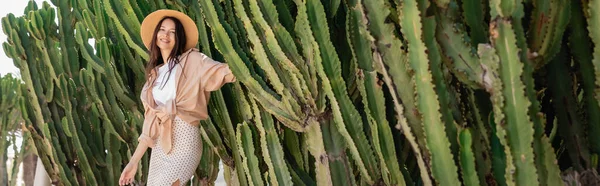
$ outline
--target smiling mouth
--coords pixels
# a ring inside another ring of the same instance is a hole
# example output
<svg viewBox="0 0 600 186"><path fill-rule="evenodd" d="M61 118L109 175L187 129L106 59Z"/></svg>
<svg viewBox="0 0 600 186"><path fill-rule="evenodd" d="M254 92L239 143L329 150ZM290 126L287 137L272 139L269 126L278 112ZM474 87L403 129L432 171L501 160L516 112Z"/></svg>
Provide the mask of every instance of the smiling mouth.
<svg viewBox="0 0 600 186"><path fill-rule="evenodd" d="M169 43L171 41L164 39L160 39L161 42L165 43Z"/></svg>

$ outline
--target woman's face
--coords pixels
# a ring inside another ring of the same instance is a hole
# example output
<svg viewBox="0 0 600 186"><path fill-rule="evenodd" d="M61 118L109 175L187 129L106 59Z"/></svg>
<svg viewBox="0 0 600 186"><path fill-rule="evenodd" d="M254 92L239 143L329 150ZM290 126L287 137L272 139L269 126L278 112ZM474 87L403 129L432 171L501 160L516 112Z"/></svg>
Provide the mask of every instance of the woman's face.
<svg viewBox="0 0 600 186"><path fill-rule="evenodd" d="M175 32L176 34L175 27L175 23L173 20L169 19L165 19L160 26L158 33L157 31L156 39L156 43L158 47L162 50L171 50L174 48L175 44Z"/></svg>

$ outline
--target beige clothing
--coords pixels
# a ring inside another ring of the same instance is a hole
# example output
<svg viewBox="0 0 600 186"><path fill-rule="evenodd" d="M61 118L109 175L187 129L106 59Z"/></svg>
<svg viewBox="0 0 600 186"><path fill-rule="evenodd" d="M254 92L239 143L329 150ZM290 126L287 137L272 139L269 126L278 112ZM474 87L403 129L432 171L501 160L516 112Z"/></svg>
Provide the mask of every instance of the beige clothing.
<svg viewBox="0 0 600 186"><path fill-rule="evenodd" d="M228 64L217 62L199 52L197 48L193 48L180 55L179 60L180 67L177 71L175 77L176 90L177 94L174 100L167 101L164 105L158 106L155 102L151 91L157 76L156 68L149 76L149 79L143 87L140 97L144 107L145 111L142 133L137 140L141 143L144 143L153 149L155 145L157 137L161 139L158 143L168 155L171 151L173 143L173 121L176 116L193 126L199 126L199 121L208 118L207 103L210 97L210 92L217 90L225 84L236 80L229 68Z"/></svg>
<svg viewBox="0 0 600 186"><path fill-rule="evenodd" d="M200 162L202 154L202 148L200 128L189 124L177 117L174 119L173 132L173 146L170 154L166 154L160 145L153 147L151 154L147 182L146 186L171 186L175 181L179 180L181 185L185 185L193 175ZM160 143L161 138L158 138L156 142Z"/></svg>

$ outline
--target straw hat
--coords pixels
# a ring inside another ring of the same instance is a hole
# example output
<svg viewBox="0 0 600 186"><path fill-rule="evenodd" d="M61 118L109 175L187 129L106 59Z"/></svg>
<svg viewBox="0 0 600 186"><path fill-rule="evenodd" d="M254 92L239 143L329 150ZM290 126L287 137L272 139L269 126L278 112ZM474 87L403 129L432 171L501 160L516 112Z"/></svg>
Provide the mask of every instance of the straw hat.
<svg viewBox="0 0 600 186"><path fill-rule="evenodd" d="M179 20L183 26L185 31L186 39L185 51L196 46L198 39L198 30L196 25L194 21L190 17L183 13L178 11L166 9L162 9L154 12L146 16L141 25L140 34L144 44L148 50L150 48L150 44L154 35L154 31L159 22L165 17L173 17Z"/></svg>

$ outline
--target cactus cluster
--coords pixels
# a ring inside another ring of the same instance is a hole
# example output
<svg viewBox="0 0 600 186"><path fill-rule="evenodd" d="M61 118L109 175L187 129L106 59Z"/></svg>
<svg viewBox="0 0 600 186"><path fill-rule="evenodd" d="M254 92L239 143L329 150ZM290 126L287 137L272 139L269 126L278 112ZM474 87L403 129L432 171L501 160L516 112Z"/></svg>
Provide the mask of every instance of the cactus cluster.
<svg viewBox="0 0 600 186"><path fill-rule="evenodd" d="M23 161L26 154L31 147L29 144L29 132L21 130L22 124L22 116L19 108L24 104L24 101L21 92L22 82L17 78L10 74L8 74L0 78L0 162L0 185L16 185L18 180L18 173L20 169L20 165ZM12 160L10 163L11 167L8 166L9 158L8 151L13 151ZM20 142L20 145L17 141L18 138L25 139Z"/></svg>
<svg viewBox="0 0 600 186"><path fill-rule="evenodd" d="M210 119L202 121L200 127L204 145L201 162L190 185L213 185L219 170L218 161L224 164L226 181L232 185L566 185L573 183L598 184L600 142L600 0L551 0L547 1L509 0L343 0L122 0L53 0L40 6L31 0L21 18L10 14L2 18L3 31L8 37L2 48L19 69L23 84L14 87L25 127L53 183L57 185L114 185L135 149L143 118L139 95L145 80L144 66L149 58L138 35L143 17L157 9L175 9L185 13L195 20L199 31L199 49L213 59L228 63L238 81L212 93L209 108ZM143 183L148 169L148 154L142 159L136 179Z"/></svg>

